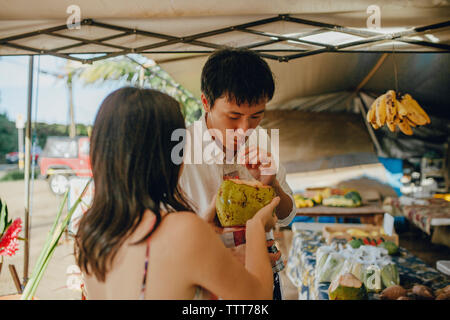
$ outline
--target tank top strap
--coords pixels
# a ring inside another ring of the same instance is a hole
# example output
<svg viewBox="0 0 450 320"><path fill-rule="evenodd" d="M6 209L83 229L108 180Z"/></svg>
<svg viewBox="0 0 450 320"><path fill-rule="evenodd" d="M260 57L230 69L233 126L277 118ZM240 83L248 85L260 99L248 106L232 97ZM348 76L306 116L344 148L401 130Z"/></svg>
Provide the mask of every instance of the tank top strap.
<svg viewBox="0 0 450 320"><path fill-rule="evenodd" d="M145 298L146 283L147 277L149 260L150 244L151 237L149 237L146 242L146 251L145 262L143 278L142 283L140 296L140 300L144 300ZM151 229L153 229L154 226L156 221L156 216L152 223Z"/></svg>

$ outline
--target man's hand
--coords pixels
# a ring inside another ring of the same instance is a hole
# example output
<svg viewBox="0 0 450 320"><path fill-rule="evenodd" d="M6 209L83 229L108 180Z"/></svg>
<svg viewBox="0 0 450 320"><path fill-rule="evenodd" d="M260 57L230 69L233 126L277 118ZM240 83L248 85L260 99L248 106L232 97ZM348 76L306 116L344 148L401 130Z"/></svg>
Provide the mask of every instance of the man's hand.
<svg viewBox="0 0 450 320"><path fill-rule="evenodd" d="M256 146L251 146L241 150L238 156L238 163L245 164L246 168L255 179L266 185L272 185L276 179L276 164L273 157L271 153L261 148L257 148Z"/></svg>

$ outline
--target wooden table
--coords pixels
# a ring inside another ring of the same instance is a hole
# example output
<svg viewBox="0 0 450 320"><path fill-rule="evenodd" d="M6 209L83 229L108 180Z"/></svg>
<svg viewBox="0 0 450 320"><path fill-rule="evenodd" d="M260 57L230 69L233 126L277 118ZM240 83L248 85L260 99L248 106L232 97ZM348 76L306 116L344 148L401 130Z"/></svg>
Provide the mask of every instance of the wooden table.
<svg viewBox="0 0 450 320"><path fill-rule="evenodd" d="M320 205L312 207L304 208L297 208L296 216L305 216L314 217L317 222L317 217L329 217L344 218L344 222L346 222L346 218L360 218L361 223L365 224L382 225L383 221L383 217L385 212L380 206L372 205L363 205L359 207L353 207L349 208L343 207L331 207Z"/></svg>

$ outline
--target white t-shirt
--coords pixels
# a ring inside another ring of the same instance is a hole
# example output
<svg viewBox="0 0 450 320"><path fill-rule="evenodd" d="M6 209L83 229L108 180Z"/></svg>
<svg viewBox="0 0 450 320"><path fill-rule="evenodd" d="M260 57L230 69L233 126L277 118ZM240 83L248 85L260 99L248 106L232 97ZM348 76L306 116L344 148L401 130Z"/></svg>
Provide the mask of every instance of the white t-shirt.
<svg viewBox="0 0 450 320"><path fill-rule="evenodd" d="M223 180L224 175L238 175L239 179L246 180L255 180L244 165L235 163L233 164L223 164L223 153L213 140L211 135L207 129L205 116L202 116L200 120L188 127L184 157L184 168L179 181L180 186L188 198L195 206L196 213L201 216L205 212L219 188ZM290 196L293 206L289 216L284 219L279 219L277 223L281 226L288 226L295 216L296 212L295 202L292 196L292 191L286 181L286 170L278 161L277 157L273 155L278 166L276 177L283 191ZM259 125L254 132L249 137L246 143L247 147L252 139L252 135L258 133L260 134L265 132ZM267 236L273 240L273 235L271 231ZM268 142L270 146L270 139L267 135Z"/></svg>

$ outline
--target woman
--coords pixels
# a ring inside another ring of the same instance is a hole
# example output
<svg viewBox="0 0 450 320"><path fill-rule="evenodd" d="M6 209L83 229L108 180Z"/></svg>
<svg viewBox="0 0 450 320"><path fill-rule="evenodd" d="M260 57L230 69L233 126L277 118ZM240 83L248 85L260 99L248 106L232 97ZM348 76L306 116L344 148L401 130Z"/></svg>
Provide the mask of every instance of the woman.
<svg viewBox="0 0 450 320"><path fill-rule="evenodd" d="M246 225L247 254L244 267L225 247L211 225L195 215L177 186L182 167L171 160L171 150L180 142L171 140L172 131L185 127L179 105L172 97L154 90L131 88L122 88L110 94L103 102L96 117L91 139L90 157L95 187L93 203L80 222L76 244L76 257L83 274L88 299L185 299L202 298L205 291L225 299L271 299L273 282L271 265L265 242L265 231L271 229L277 220L273 212L279 201L279 197L258 212Z"/></svg>

